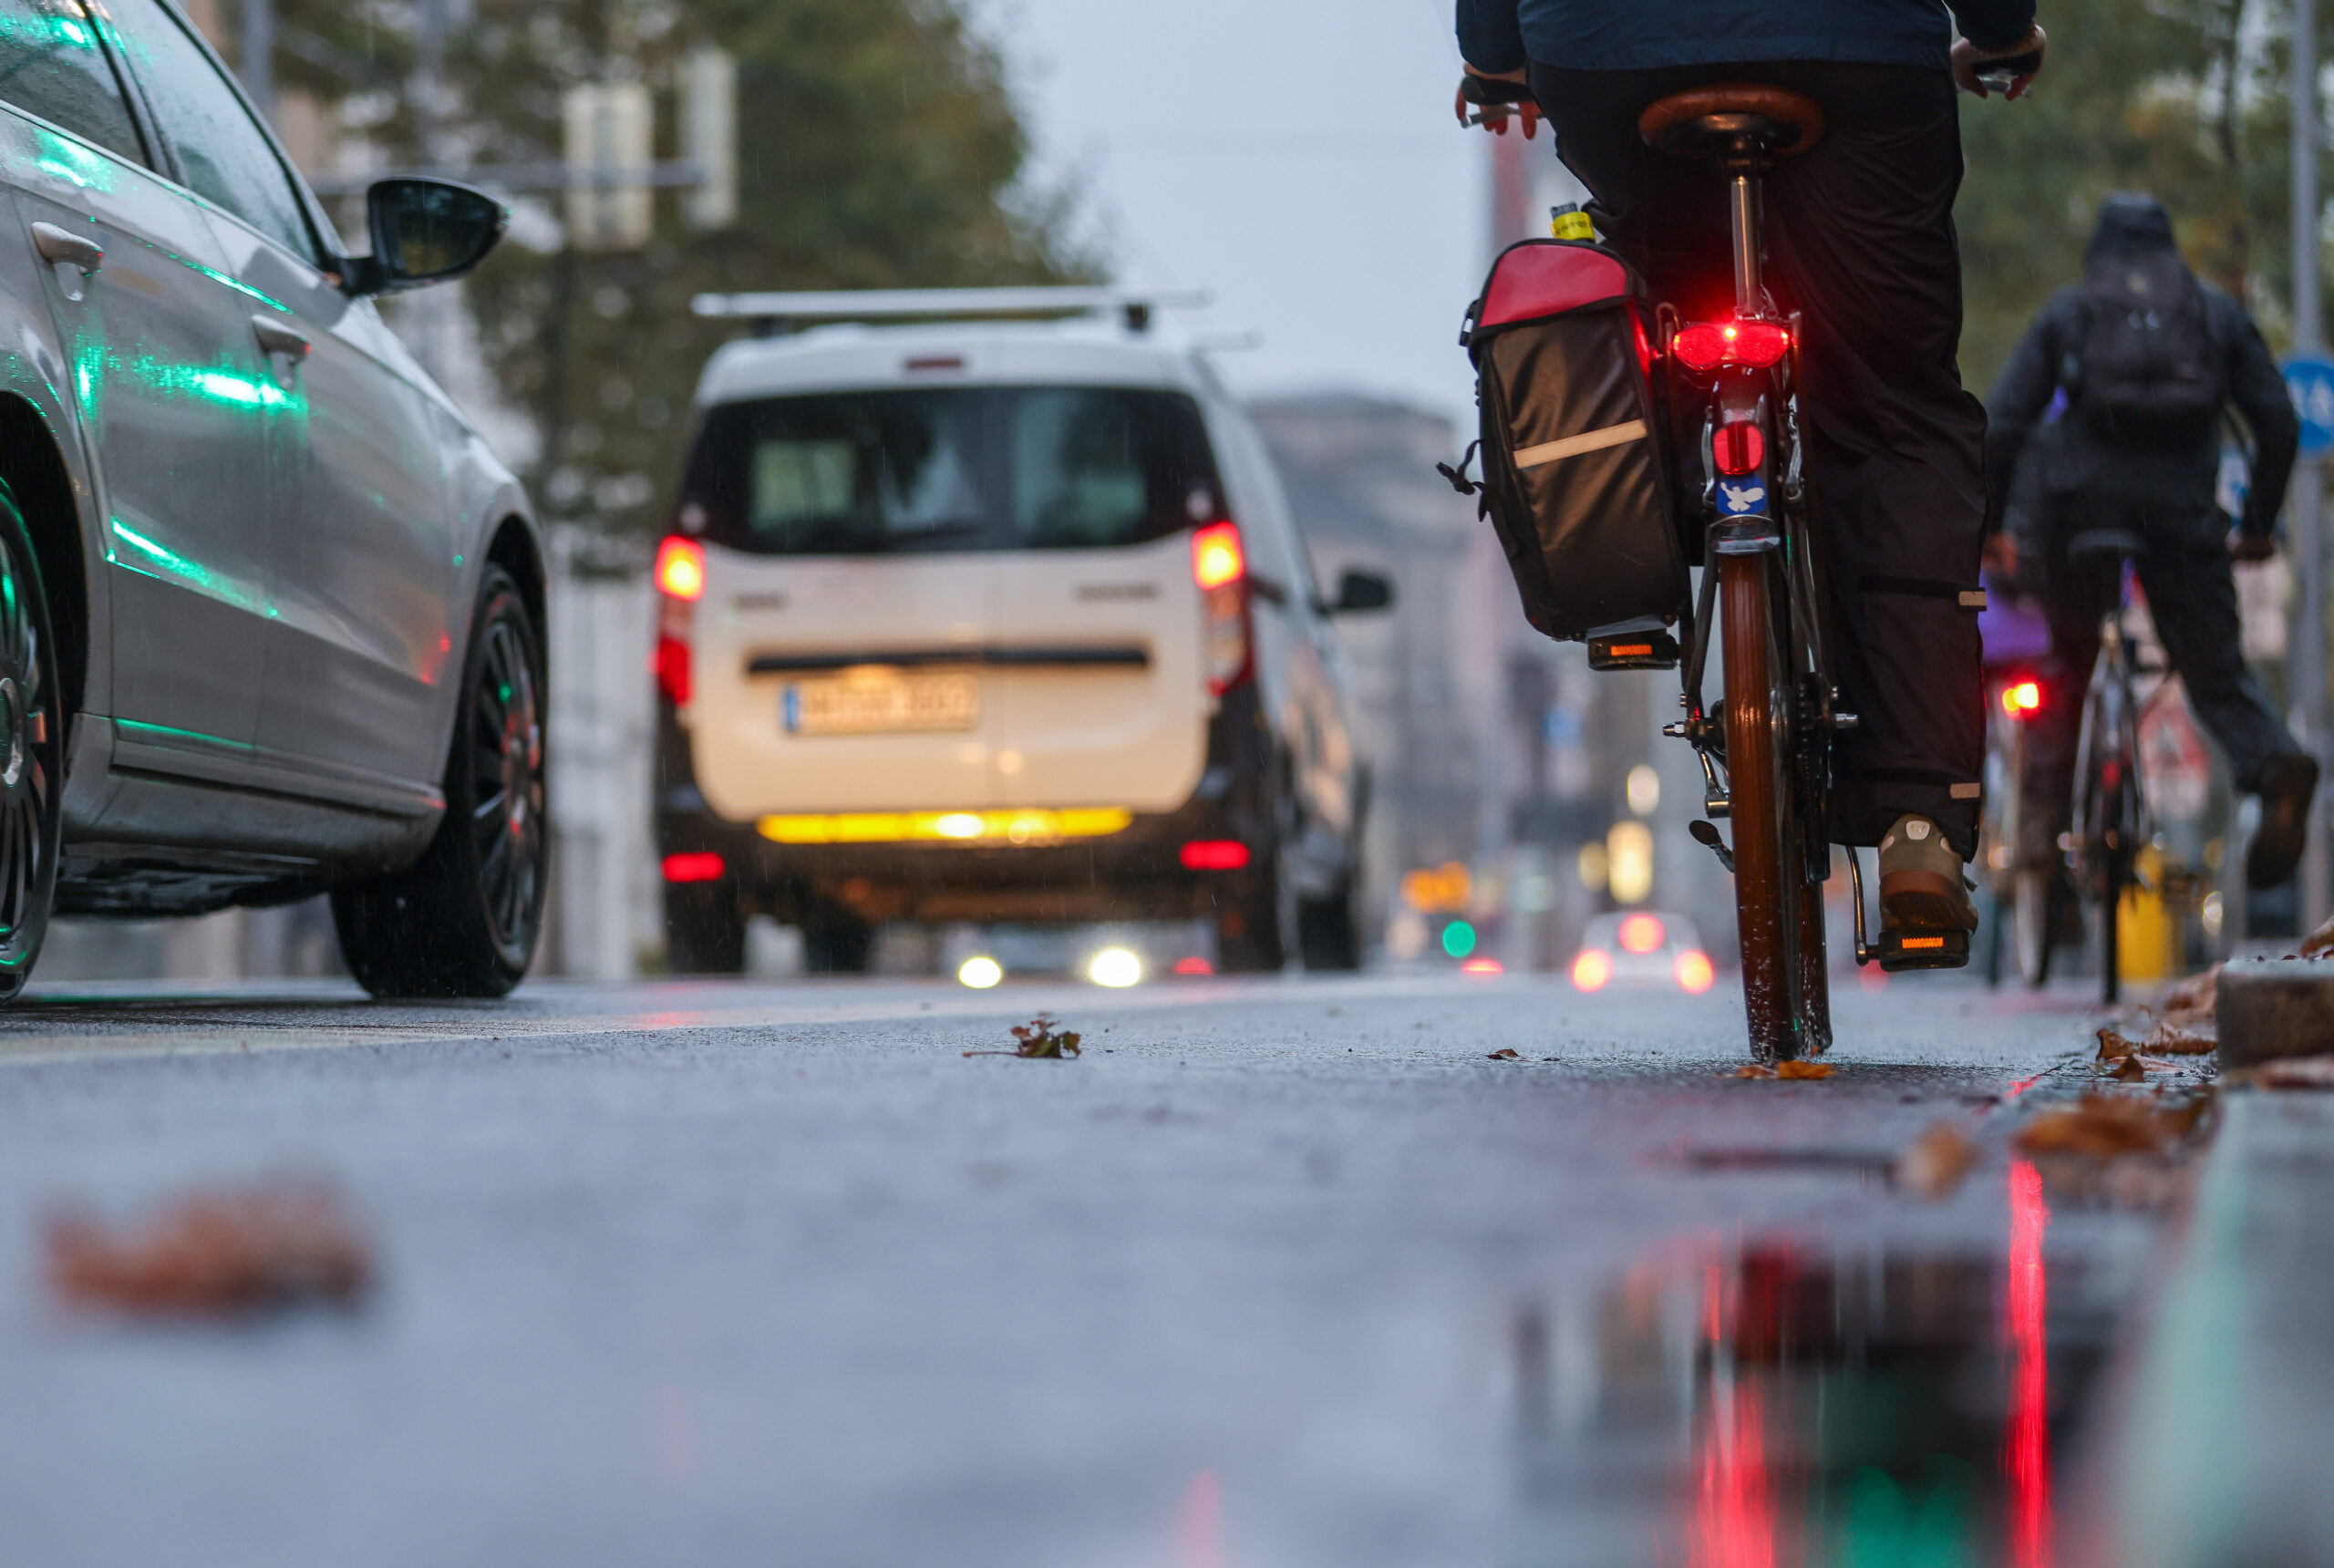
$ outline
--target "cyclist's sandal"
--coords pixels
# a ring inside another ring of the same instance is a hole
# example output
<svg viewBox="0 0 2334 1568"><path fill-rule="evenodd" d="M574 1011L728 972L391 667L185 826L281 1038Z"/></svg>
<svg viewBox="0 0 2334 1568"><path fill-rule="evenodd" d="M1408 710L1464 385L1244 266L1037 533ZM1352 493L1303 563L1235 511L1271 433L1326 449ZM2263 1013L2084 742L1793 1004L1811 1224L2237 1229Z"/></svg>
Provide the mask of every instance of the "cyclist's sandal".
<svg viewBox="0 0 2334 1568"><path fill-rule="evenodd" d="M1881 841L1879 858L1881 923L1877 956L1884 971L1961 967L1967 963L1969 935L1978 923L1960 858L1933 822L1916 815L1902 817Z"/></svg>

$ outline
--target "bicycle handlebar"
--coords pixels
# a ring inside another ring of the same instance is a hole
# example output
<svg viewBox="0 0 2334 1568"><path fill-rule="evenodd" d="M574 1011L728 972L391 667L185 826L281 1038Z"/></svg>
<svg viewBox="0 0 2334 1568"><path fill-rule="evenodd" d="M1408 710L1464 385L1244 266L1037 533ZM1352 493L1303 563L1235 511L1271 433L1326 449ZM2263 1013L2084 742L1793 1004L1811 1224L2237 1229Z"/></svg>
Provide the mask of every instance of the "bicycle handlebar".
<svg viewBox="0 0 2334 1568"><path fill-rule="evenodd" d="M1482 107L1537 103L1529 86L1523 83L1492 78L1468 73L1461 79L1461 95L1469 103Z"/></svg>

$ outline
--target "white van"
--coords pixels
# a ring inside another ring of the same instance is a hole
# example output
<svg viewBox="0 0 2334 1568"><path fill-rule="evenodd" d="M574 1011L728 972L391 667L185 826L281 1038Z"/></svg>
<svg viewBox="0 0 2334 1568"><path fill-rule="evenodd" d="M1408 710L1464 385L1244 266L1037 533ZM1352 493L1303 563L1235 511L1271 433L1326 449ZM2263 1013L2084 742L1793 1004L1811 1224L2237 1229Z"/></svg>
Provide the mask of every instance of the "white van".
<svg viewBox="0 0 2334 1568"><path fill-rule="evenodd" d="M800 927L813 970L861 970L879 923L1212 919L1224 968L1355 967L1361 949L1354 899L1368 775L1353 748L1347 682L1328 617L1389 603L1385 580L1348 573L1333 603L1322 600L1258 434L1198 352L1152 332L1151 302L1099 289L702 297L699 314L758 319L765 331L717 352L701 378L693 449L655 573L661 601L658 821L670 964L682 972L737 971L751 913Z"/></svg>

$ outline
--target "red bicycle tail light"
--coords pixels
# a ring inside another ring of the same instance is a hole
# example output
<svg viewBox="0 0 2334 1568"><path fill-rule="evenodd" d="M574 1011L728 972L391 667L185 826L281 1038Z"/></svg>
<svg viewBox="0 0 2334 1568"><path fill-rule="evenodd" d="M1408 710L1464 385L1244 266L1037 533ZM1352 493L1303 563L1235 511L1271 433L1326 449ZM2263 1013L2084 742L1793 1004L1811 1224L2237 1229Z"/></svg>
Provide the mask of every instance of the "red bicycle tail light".
<svg viewBox="0 0 2334 1568"><path fill-rule="evenodd" d="M726 874L726 864L723 857L716 851L687 851L665 855L662 863L663 879L667 882L683 884L709 882L720 880Z"/></svg>
<svg viewBox="0 0 2334 1568"><path fill-rule="evenodd" d="M1672 339L1672 352L1679 361L1694 370L1707 372L1727 362L1730 345L1720 325L1712 324L1696 324L1683 326Z"/></svg>
<svg viewBox="0 0 2334 1568"><path fill-rule="evenodd" d="M1203 590L1211 590L1234 583L1244 575L1244 556L1237 525L1228 521L1210 524L1196 531L1193 538L1193 567L1195 584Z"/></svg>
<svg viewBox="0 0 2334 1568"><path fill-rule="evenodd" d="M1790 350L1791 340L1788 329L1775 322L1737 322L1729 327L1730 359L1734 363L1754 368L1767 368L1780 362Z"/></svg>
<svg viewBox="0 0 2334 1568"><path fill-rule="evenodd" d="M653 668L657 689L676 707L688 707L693 695L693 674L690 644L681 636L661 633L655 647Z"/></svg>
<svg viewBox="0 0 2334 1568"><path fill-rule="evenodd" d="M1195 871L1234 871L1244 869L1251 861L1248 845L1237 841L1191 841L1181 845L1180 859L1184 869Z"/></svg>
<svg viewBox="0 0 2334 1568"><path fill-rule="evenodd" d="M2004 688L2001 697L2002 707L2010 717L2022 719L2031 716L2040 709L2043 700L2042 688L2038 681L2029 679L2013 683Z"/></svg>
<svg viewBox="0 0 2334 1568"><path fill-rule="evenodd" d="M1788 353L1791 343L1789 329L1778 324L1758 320L1692 324L1680 328L1672 340L1672 351L1680 361L1695 371L1708 372L1728 363L1753 368L1767 368L1778 363Z"/></svg>
<svg viewBox="0 0 2334 1568"><path fill-rule="evenodd" d="M1765 456L1763 433L1756 423L1744 421L1729 424L1717 428L1713 440L1713 458L1720 474L1735 477L1758 472Z"/></svg>
<svg viewBox="0 0 2334 1568"><path fill-rule="evenodd" d="M707 580L704 548L694 541L677 536L667 536L660 544L653 571L658 591L671 598L691 603L703 596Z"/></svg>

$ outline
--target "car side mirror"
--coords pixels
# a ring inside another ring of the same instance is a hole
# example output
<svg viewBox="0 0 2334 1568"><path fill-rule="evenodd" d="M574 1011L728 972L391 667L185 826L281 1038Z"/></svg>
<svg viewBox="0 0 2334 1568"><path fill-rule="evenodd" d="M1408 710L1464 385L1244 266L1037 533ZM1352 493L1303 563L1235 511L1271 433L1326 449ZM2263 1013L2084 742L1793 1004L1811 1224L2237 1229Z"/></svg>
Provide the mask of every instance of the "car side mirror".
<svg viewBox="0 0 2334 1568"><path fill-rule="evenodd" d="M487 193L452 181L421 178L395 178L374 182L367 193L372 255L346 260L344 288L352 294L398 292L456 279L475 269L493 249L508 227L509 210Z"/></svg>
<svg viewBox="0 0 2334 1568"><path fill-rule="evenodd" d="M1326 608L1332 614L1384 611L1391 605L1394 596L1391 583L1385 576L1377 573L1348 570L1339 579L1337 598Z"/></svg>

